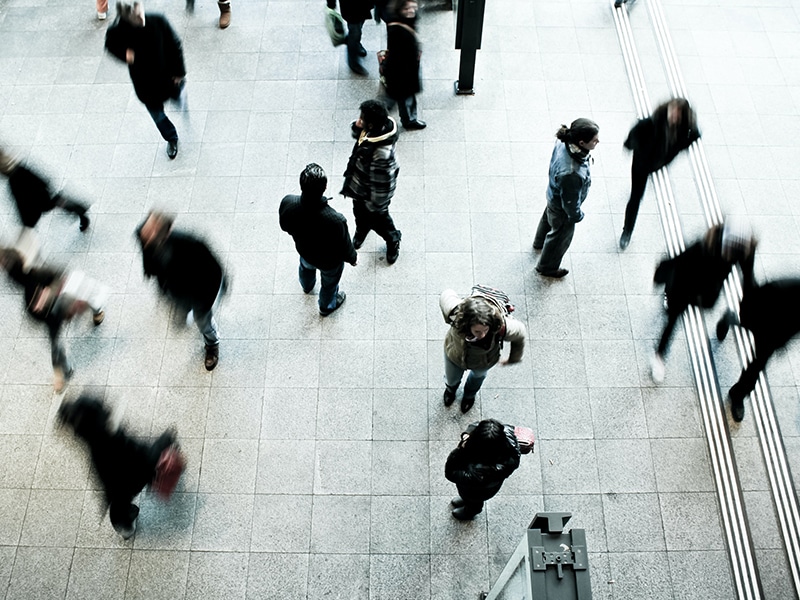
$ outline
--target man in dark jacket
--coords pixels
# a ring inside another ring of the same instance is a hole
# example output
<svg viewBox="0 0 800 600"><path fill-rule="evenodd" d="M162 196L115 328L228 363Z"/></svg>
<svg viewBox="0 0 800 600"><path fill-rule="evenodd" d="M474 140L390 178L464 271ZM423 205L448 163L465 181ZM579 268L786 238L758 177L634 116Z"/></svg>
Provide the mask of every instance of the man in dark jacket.
<svg viewBox="0 0 800 600"><path fill-rule="evenodd" d="M738 422L742 421L745 412L744 399L756 386L759 375L774 352L783 347L796 335L800 332L800 313L797 309L800 304L800 278L778 280L762 285L744 285L739 317L730 311L726 312L717 324L717 337L721 342L726 336L730 325L736 324L752 333L755 344L755 353L752 361L742 372L739 379L731 388L728 395L730 399L733 419Z"/></svg>
<svg viewBox="0 0 800 600"><path fill-rule="evenodd" d="M386 85L386 93L389 100L389 109L397 102L402 127L408 130L417 130L426 128L426 123L418 119L416 95L422 90L420 74L420 63L421 49L419 39L416 32L417 2L413 0L398 0L390 4L390 20L387 24L387 55L382 67Z"/></svg>
<svg viewBox="0 0 800 600"><path fill-rule="evenodd" d="M651 116L640 120L631 130L624 144L625 148L633 151L631 174L631 192L626 208L624 225L619 245L623 251L628 247L649 175L670 164L677 154L686 149L700 137L694 112L686 99L675 98L656 108Z"/></svg>
<svg viewBox="0 0 800 600"><path fill-rule="evenodd" d="M137 230L137 236L142 250L144 274L148 277L155 276L162 291L176 303L180 309L191 313L205 341L205 369L211 371L218 365L219 349L219 340L216 323L212 310L218 297L226 291L222 266L205 243L189 234L173 231L173 217L157 211L151 211L147 218Z"/></svg>
<svg viewBox="0 0 800 600"><path fill-rule="evenodd" d="M89 227L90 221L86 214L88 207L65 196L60 192L53 193L48 182L34 171L19 163L17 159L7 152L0 148L0 172L7 177L11 193L14 198L23 226L31 228L35 227L44 212L48 212L57 206L68 212L75 213L80 219L80 230L84 231Z"/></svg>
<svg viewBox="0 0 800 600"><path fill-rule="evenodd" d="M314 163L306 166L300 177L301 196L287 195L282 200L279 209L280 228L292 236L300 256L299 279L304 293L310 293L316 284L316 271L320 270L321 286L319 297L319 311L322 316L327 316L339 308L345 300L347 294L339 291L338 285L344 269L344 262L357 265L357 255L349 234L345 217L328 205L328 199L323 196L327 186L327 177L322 167Z"/></svg>
<svg viewBox="0 0 800 600"><path fill-rule="evenodd" d="M105 46L111 54L128 65L130 75L137 96L147 109L167 144L167 156L174 160L178 151L178 135L175 127L164 112L164 104L169 98L180 102L186 73L180 40L163 15L149 14L146 19L142 2L132 3L117 3L118 21L107 30Z"/></svg>
<svg viewBox="0 0 800 600"><path fill-rule="evenodd" d="M356 229L353 240L354 248L359 249L372 229L385 240L387 245L386 260L391 265L398 259L401 235L389 213L389 206L396 187L396 180L399 170L395 156L395 148L398 137L397 123L388 115L385 105L376 100L367 100L360 105L360 118L352 124L352 131L356 141L344 175L344 183L340 194L353 199L353 210L356 223Z"/></svg>
<svg viewBox="0 0 800 600"><path fill-rule="evenodd" d="M482 511L484 502L497 494L505 480L518 468L520 461L520 449L512 426L503 424L493 419L488 419L471 425L462 435L458 447L448 455L445 467L445 477L457 485L459 496L452 499L451 504L455 507L452 511L453 516L460 520L470 520Z"/></svg>
<svg viewBox="0 0 800 600"><path fill-rule="evenodd" d="M349 68L356 74L364 76L368 73L361 63L362 58L367 56L367 52L361 43L363 23L371 18L371 10L375 5L374 0L340 0L342 18L348 23L347 43L347 58ZM336 9L336 0L327 0L327 6L331 9Z"/></svg>

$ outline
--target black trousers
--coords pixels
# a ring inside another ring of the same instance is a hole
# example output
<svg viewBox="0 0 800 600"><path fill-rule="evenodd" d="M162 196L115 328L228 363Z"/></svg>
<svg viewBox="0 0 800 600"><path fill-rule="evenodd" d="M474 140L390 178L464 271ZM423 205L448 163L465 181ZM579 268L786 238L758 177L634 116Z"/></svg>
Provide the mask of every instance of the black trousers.
<svg viewBox="0 0 800 600"><path fill-rule="evenodd" d="M634 154L631 170L631 193L625 210L624 231L628 233L632 233L636 222L641 201L645 192L648 178L652 172L647 165L643 165L641 161L637 160L636 154Z"/></svg>
<svg viewBox="0 0 800 600"><path fill-rule="evenodd" d="M384 239L387 244L398 243L401 238L401 233L396 227L388 210L375 212L368 209L365 202L354 198L353 203L353 211L356 223L356 236L360 238L366 237L369 232L374 231Z"/></svg>

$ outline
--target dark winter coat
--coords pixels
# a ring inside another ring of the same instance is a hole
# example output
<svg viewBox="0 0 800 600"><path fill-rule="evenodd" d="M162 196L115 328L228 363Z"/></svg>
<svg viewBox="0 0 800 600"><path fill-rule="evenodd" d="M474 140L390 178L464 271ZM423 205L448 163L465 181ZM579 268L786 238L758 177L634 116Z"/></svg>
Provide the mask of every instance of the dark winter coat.
<svg viewBox="0 0 800 600"><path fill-rule="evenodd" d="M161 290L182 306L201 312L205 312L211 309L221 288L223 280L223 271L220 263L205 243L189 234L173 231L159 246L142 247L144 273L148 276L156 276Z"/></svg>
<svg viewBox="0 0 800 600"><path fill-rule="evenodd" d="M328 205L326 197L310 198L305 195L287 195L281 202L279 209L279 217L280 227L294 238L295 246L301 257L309 263L320 269L326 270L336 268L344 262L355 264L357 260L357 255L349 234L346 218L340 213Z"/></svg>
<svg viewBox="0 0 800 600"><path fill-rule="evenodd" d="M369 133L353 124L352 126L353 134L356 139L344 176L344 184L340 193L347 197L364 201L368 209L374 212L387 211L396 187L396 180L399 170L395 156L395 148L398 137L398 126L390 116L384 126L374 133Z"/></svg>
<svg viewBox="0 0 800 600"><path fill-rule="evenodd" d="M403 100L421 91L420 68L420 59L421 49L418 36L410 25L396 21L387 23L387 57L383 64L387 92L389 96L396 100Z"/></svg>
<svg viewBox="0 0 800 600"><path fill-rule="evenodd" d="M456 484L459 494L464 500L486 500L494 496L500 489L504 480L508 477L518 468L520 461L519 445L513 431L513 427L506 425L505 432L507 443L503 452L492 456L477 456L474 450L465 449L460 446L451 452L447 459L445 467L445 477L450 481Z"/></svg>
<svg viewBox="0 0 800 600"><path fill-rule="evenodd" d="M754 251L746 256L724 258L719 250L720 242L716 240L711 246L703 239L690 246L683 252L673 258L662 261L657 268L654 277L654 283L664 284L670 312L680 313L690 305L706 308L712 307L716 302L722 290L724 283L736 263L741 265L745 285L753 281Z"/></svg>
<svg viewBox="0 0 800 600"><path fill-rule="evenodd" d="M588 194L591 184L590 166L588 154L583 156L570 152L565 142L557 141L551 156L549 171L549 180L546 194L548 207L554 210L564 213L572 224L583 220L584 214L581 208Z"/></svg>
<svg viewBox="0 0 800 600"><path fill-rule="evenodd" d="M119 20L107 30L105 45L109 52L121 61L126 62L126 50L130 48L134 51L134 63L129 65L129 73L139 100L146 105L161 105L168 99L178 97L180 89L173 78L183 78L186 74L181 44L176 34L164 17L157 14L147 13L144 27L136 27L123 20Z"/></svg>
<svg viewBox="0 0 800 600"><path fill-rule="evenodd" d="M689 117L681 121L674 136L670 137L670 130L667 120L667 110L656 110L652 116L639 120L629 133L624 145L628 149L634 152L634 162L638 168L645 172L652 173L666 166L676 157L678 153L686 149L701 136L695 122L694 116L690 109Z"/></svg>
<svg viewBox="0 0 800 600"><path fill-rule="evenodd" d="M52 193L48 182L34 172L22 165L18 165L8 177L9 186L17 207L23 225L31 228L35 227L42 215L56 207L57 196Z"/></svg>
<svg viewBox="0 0 800 600"><path fill-rule="evenodd" d="M366 21L372 18L371 10L375 5L374 0L340 0L340 4L341 14L345 21L349 23L357 23Z"/></svg>
<svg viewBox="0 0 800 600"><path fill-rule="evenodd" d="M757 354L767 350L770 354L775 350L784 346L800 331L800 279L791 278L774 281L760 286L745 286L739 314L740 325L753 333Z"/></svg>

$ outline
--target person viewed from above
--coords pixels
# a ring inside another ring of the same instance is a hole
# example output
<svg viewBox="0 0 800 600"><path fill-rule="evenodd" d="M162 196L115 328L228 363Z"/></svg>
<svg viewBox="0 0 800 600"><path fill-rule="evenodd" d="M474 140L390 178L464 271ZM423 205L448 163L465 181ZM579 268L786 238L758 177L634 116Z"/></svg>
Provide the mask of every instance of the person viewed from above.
<svg viewBox="0 0 800 600"><path fill-rule="evenodd" d="M387 50L386 57L382 65L389 107L391 109L397 103L402 126L410 131L426 128L426 123L418 119L416 94L422 91L420 71L421 45L416 29L418 4L416 0L394 0L389 6L390 16L387 22Z"/></svg>

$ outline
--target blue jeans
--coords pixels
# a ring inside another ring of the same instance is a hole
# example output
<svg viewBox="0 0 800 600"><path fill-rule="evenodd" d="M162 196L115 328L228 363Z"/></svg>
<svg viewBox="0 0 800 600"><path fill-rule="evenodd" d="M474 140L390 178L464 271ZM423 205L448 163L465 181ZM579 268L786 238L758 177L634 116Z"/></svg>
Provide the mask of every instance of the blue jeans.
<svg viewBox="0 0 800 600"><path fill-rule="evenodd" d="M316 271L320 270L321 287L318 301L320 310L327 311L336 309L338 287L344 268L344 261L336 267L327 270L319 269L300 257L299 266L299 281L302 288L305 293L310 293L313 289L316 282Z"/></svg>
<svg viewBox="0 0 800 600"><path fill-rule="evenodd" d="M448 388L455 390L459 387L465 370L450 360L445 353L445 382ZM476 395L487 375L489 368L484 369L478 369L470 370L464 388L464 395L470 397Z"/></svg>
<svg viewBox="0 0 800 600"><path fill-rule="evenodd" d="M163 104L158 105L154 104L146 105L148 111L156 125L164 140L169 141L178 141L178 135L175 126L169 119L165 113Z"/></svg>

